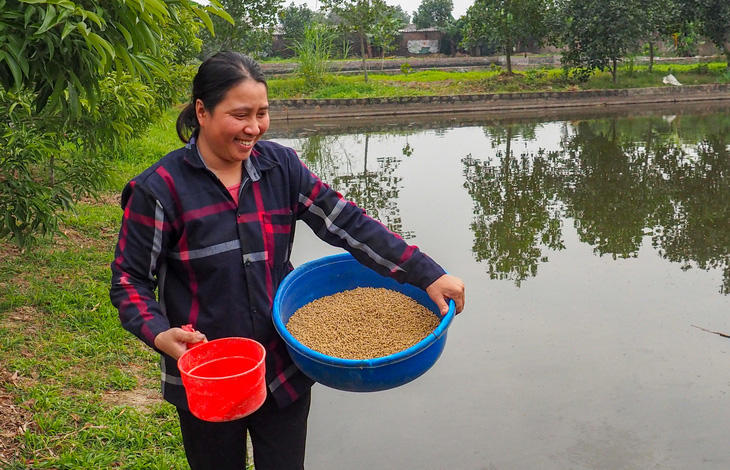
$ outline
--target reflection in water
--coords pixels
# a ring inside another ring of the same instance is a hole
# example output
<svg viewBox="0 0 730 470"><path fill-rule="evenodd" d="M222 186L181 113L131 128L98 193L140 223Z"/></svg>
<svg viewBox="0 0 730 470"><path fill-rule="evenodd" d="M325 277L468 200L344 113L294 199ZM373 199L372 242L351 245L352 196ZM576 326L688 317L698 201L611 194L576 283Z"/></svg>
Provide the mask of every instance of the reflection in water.
<svg viewBox="0 0 730 470"><path fill-rule="evenodd" d="M463 159L465 178L464 185L475 202L474 217L471 227L475 237L473 251L477 261L486 261L491 279L513 279L518 286L522 280L537 274L538 263L547 261L540 248L541 244L556 251L563 248L561 237L561 221L557 208L552 178L548 174L551 168L542 152L537 155L523 155L516 159L511 148L513 127L508 127L502 132L493 133L506 147L505 151L498 150L494 157L482 162L470 156Z"/></svg>
<svg viewBox="0 0 730 470"><path fill-rule="evenodd" d="M299 134L274 137L299 151L309 167L342 192L380 210L379 217L402 217L402 227L416 232L415 242L467 284L467 310L450 326L448 344L436 365L419 379L398 389L373 394L352 394L318 386L313 393L306 468L542 469L551 470L603 468L730 469L724 410L728 408L727 362L728 340L692 326L727 334L730 304L729 287L730 206L730 114L726 108L711 115L688 114L683 106L653 117L558 118L545 122L454 121L425 128L380 119L343 132L309 126ZM299 230L292 262L296 265L334 252L309 231Z"/></svg>
<svg viewBox="0 0 730 470"><path fill-rule="evenodd" d="M650 225L649 220L658 204L657 172L651 163L651 154L620 132L616 118L606 121L578 123L563 139L561 160L565 170L562 180L558 184L560 197L566 206L566 216L573 218L580 240L592 246L598 255L610 254L615 258L635 257L642 243L645 228Z"/></svg>
<svg viewBox="0 0 730 470"><path fill-rule="evenodd" d="M718 268L723 270L723 284L720 291L725 294L730 293L730 155L728 151L728 136L726 128L722 133L709 135L696 146L696 154L690 157L677 152L676 148L668 148L658 163L666 175L665 188L670 205L658 215L658 219L661 229L653 238L653 244L666 259L683 264L683 269L689 269L695 264L702 269Z"/></svg>
<svg viewBox="0 0 730 470"><path fill-rule="evenodd" d="M596 119L574 122L491 124L481 129L492 145L462 158L464 186L474 203L470 227L473 234L472 252L477 261L485 263L491 279L510 279L517 285L537 275L539 264L549 262L549 253L564 250L563 221L573 224L580 241L591 246L595 254L620 259L636 257L646 237L650 237L654 247L663 258L681 264L683 268L720 269L725 273L721 293L730 293L730 159L727 142L730 135L730 113L701 116L676 116ZM320 177L394 231L409 239L416 234L403 228L398 203L403 177L398 173L403 158L411 157L419 130L409 128L401 132L356 134L354 142L342 136L316 134L299 140L303 160ZM370 156L368 146L372 135L399 137L399 154ZM542 142L537 133L549 127L556 142ZM443 136L445 130L432 131Z"/></svg>
<svg viewBox="0 0 730 470"><path fill-rule="evenodd" d="M366 134L358 137L357 144L362 146L362 166L356 166L353 148L347 146L339 136L314 135L303 139L300 143L302 159L315 174L364 210L371 216L405 239L413 238L416 234L403 228L397 203L402 177L395 175L401 161L401 156L376 156L377 169L369 169L369 159L372 161L369 151L370 134ZM407 148L402 151L407 157Z"/></svg>
<svg viewBox="0 0 730 470"><path fill-rule="evenodd" d="M689 130L683 130L677 121L660 119L612 119L565 124L559 149L542 149L535 155L514 156L511 147L516 135L531 136L518 128L490 129L488 133L498 145L505 147L483 162L470 157L464 158L465 185L475 202L475 218L472 224L475 240L473 251L478 261L487 261L491 278L512 279L518 285L527 277L536 275L538 262L548 262L540 247L556 250L561 248L561 218L572 218L581 241L590 245L598 255L608 254L615 258L637 257L644 236L652 234L653 245L666 260L683 263L683 270L695 265L701 269L720 268L725 272L721 293L730 293L730 268L728 248L730 244L730 156L728 152L729 121L719 127L717 118L706 121L715 134L705 135L695 120Z"/></svg>

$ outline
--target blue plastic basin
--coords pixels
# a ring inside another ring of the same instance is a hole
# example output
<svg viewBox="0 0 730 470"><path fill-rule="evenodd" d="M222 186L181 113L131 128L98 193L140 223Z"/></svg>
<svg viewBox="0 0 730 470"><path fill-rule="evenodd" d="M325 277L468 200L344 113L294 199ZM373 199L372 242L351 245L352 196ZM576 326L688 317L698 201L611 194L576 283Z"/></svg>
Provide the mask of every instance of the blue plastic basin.
<svg viewBox="0 0 730 470"><path fill-rule="evenodd" d="M415 345L403 351L379 358L355 360L332 357L313 350L300 343L286 328L289 318L301 307L318 298L359 287L387 288L407 295L426 307L441 319L438 308L425 291L409 284L401 284L390 278L384 277L359 263L348 252L325 257L303 264L290 273L281 284L275 296L273 307L273 319L276 330L283 339L294 362L306 375L323 385L340 390L364 392L384 390L400 386L413 380L425 373L437 361L445 346L447 331L455 314L455 305L453 301L449 301L449 311L434 332Z"/></svg>

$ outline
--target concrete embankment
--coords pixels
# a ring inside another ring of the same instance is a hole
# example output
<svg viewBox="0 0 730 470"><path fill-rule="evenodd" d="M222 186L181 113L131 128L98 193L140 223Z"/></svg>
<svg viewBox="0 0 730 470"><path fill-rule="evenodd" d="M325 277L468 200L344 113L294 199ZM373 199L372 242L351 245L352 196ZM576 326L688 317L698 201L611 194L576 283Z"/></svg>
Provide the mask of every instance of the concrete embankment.
<svg viewBox="0 0 730 470"><path fill-rule="evenodd" d="M592 90L548 92L501 93L439 96L398 97L394 98L270 100L272 120L296 121L303 119L327 119L370 120L388 116L410 116L453 113L478 113L493 116L504 116L518 114L540 115L558 110L576 110L590 108L597 109L611 107L642 106L684 103L695 105L705 103L730 102L730 84L712 84L708 85L676 86L613 90Z"/></svg>

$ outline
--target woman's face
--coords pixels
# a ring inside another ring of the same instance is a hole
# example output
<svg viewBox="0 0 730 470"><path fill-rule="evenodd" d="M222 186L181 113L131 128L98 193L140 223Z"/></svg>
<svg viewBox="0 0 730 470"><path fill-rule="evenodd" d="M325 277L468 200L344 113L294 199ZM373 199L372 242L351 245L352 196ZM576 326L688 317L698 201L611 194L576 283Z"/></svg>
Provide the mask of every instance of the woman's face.
<svg viewBox="0 0 730 470"><path fill-rule="evenodd" d="M253 80L247 79L227 91L224 98L212 111L205 109L204 103L200 100L196 101L196 112L200 128L197 144L209 166L223 166L239 163L249 158L254 145L263 135L267 131L269 124L267 88L264 84Z"/></svg>

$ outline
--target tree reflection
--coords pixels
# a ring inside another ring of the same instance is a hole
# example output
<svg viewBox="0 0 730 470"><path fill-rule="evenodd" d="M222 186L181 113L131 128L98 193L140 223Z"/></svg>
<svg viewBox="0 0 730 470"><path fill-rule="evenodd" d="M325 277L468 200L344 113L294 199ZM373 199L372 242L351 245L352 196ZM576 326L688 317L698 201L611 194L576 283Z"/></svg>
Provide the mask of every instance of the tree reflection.
<svg viewBox="0 0 730 470"><path fill-rule="evenodd" d="M554 179L550 172L550 167L544 154L532 155L523 154L519 159L515 157L511 148L514 129L510 126L495 134L506 147L504 151L499 150L494 157L481 162L470 155L463 160L465 176L464 186L475 202L473 220L471 226L475 238L472 250L477 261L486 261L491 279L511 279L519 286L523 280L536 275L539 262L547 262L547 257L542 253L541 244L556 251L564 248L561 236L561 218L554 199Z"/></svg>
<svg viewBox="0 0 730 470"><path fill-rule="evenodd" d="M596 254L620 258L636 257L645 239L650 236L654 247L663 258L682 264L682 268L719 269L725 273L721 293L730 293L730 154L729 146L730 120L714 120L708 117L706 128L716 131L707 138L693 119L689 130L681 128L682 120L662 118L611 119L563 124L559 148L551 152L540 151L515 157L512 147L517 140L536 140L535 131L527 126L495 126L484 131L496 152L482 161L470 155L464 159L465 187L475 203L471 228L474 234L473 253L477 261L486 261L491 279L512 279L517 285L537 273L539 263L548 261L544 249L562 250L562 218L572 219L580 240L592 246ZM688 136L703 138L699 141L687 141Z"/></svg>
<svg viewBox="0 0 730 470"><path fill-rule="evenodd" d="M332 183L340 171L352 171L354 156L350 154L346 146L342 145L340 136L322 135L317 134L301 139L301 159L314 174L327 183Z"/></svg>
<svg viewBox="0 0 730 470"><path fill-rule="evenodd" d="M370 149L370 133L356 143L363 145L362 168L358 170L357 159L352 153L353 146L345 143L337 136L311 135L302 142L302 159L312 171L351 201L363 209L371 216L405 239L413 238L415 233L403 229L401 216L397 203L402 178L395 175L402 160L398 157L388 156L376 157L377 169L373 170L369 169Z"/></svg>
<svg viewBox="0 0 730 470"><path fill-rule="evenodd" d="M693 262L701 269L717 268L723 270L723 283L719 291L724 294L730 293L730 153L728 149L728 133L710 135L696 146L696 156L686 154L676 148L667 148L657 163L667 176L666 187L672 201L672 210L661 211L658 218L662 228L652 238L653 245L665 259L683 264L683 269L689 269Z"/></svg>
<svg viewBox="0 0 730 470"><path fill-rule="evenodd" d="M560 196L566 206L566 216L572 218L581 241L590 244L599 255L609 254L615 258L635 257L641 245L646 228L659 202L655 190L659 178L656 169L652 167L650 153L635 144L630 134L622 134L617 127L617 119L612 120L580 122L562 142L566 177L561 184Z"/></svg>
<svg viewBox="0 0 730 470"><path fill-rule="evenodd" d="M639 250L649 241L660 256L685 268L716 269L723 271L722 294L730 294L730 112L716 114L692 115L641 116L555 123L551 124L549 139L542 143L544 125L533 123L492 123L482 130L490 141L482 155L471 154L462 159L465 186L474 203L470 227L474 237L472 252L477 262L485 262L490 278L511 280L518 285L537 274L540 263L547 262L549 251L564 249L562 219L571 219L581 242L589 244L597 255L618 259L638 256ZM302 142L302 157L313 171L390 228L408 238L414 235L403 229L398 202L402 182L398 172L401 162L414 151L407 138L420 132L409 127L392 133L399 139L394 155L370 156L373 133L342 136L311 136Z"/></svg>

